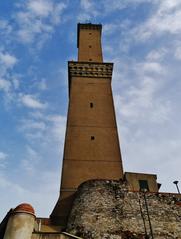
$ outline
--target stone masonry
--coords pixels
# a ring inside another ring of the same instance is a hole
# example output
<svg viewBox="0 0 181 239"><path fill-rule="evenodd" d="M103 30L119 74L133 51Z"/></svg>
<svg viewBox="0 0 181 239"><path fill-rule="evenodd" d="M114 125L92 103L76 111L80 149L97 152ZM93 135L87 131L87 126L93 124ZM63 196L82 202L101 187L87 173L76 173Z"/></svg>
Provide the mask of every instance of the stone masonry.
<svg viewBox="0 0 181 239"><path fill-rule="evenodd" d="M88 239L124 239L128 238L133 239L138 239L145 238L145 230L147 231L147 235L149 235L150 231L143 193L128 191L128 187L125 182L112 180L91 180L84 183L79 187L68 222L67 231L75 235ZM154 238L155 239L181 239L181 208L179 199L175 194L151 193L147 193L145 194L148 206Z"/></svg>

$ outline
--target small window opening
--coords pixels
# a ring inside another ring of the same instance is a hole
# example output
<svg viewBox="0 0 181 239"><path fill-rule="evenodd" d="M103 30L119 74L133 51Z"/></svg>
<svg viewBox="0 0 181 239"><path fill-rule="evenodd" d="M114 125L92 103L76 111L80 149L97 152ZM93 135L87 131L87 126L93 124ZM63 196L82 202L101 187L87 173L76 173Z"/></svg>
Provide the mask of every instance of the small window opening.
<svg viewBox="0 0 181 239"><path fill-rule="evenodd" d="M96 138L93 136L91 136L91 140L94 140Z"/></svg>
<svg viewBox="0 0 181 239"><path fill-rule="evenodd" d="M89 31L89 35L92 35L91 31L90 33Z"/></svg>
<svg viewBox="0 0 181 239"><path fill-rule="evenodd" d="M92 61L91 57L89 60L90 61Z"/></svg>
<svg viewBox="0 0 181 239"><path fill-rule="evenodd" d="M149 191L148 181L146 180L139 180L139 183L140 191Z"/></svg>
<svg viewBox="0 0 181 239"><path fill-rule="evenodd" d="M90 108L93 108L93 103L91 101L90 106Z"/></svg>
<svg viewBox="0 0 181 239"><path fill-rule="evenodd" d="M91 44L90 46L89 44L89 48L92 48Z"/></svg>

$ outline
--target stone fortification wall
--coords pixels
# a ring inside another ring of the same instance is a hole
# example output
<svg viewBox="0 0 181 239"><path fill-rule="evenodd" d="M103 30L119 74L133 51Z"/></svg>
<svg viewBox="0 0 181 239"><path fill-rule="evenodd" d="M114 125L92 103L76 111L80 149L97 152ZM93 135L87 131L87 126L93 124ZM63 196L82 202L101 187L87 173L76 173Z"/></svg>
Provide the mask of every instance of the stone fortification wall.
<svg viewBox="0 0 181 239"><path fill-rule="evenodd" d="M129 192L125 183L118 181L92 180L84 183L80 186L69 218L67 230L68 231L73 234L88 239L124 239L128 238L137 239L145 238L145 232L146 230L148 235L150 232L147 214L146 215L145 201L142 193L134 192ZM181 208L178 202L178 198L173 195L147 193L146 196L152 227L154 239L181 239ZM145 228L144 225L144 220L145 222Z"/></svg>

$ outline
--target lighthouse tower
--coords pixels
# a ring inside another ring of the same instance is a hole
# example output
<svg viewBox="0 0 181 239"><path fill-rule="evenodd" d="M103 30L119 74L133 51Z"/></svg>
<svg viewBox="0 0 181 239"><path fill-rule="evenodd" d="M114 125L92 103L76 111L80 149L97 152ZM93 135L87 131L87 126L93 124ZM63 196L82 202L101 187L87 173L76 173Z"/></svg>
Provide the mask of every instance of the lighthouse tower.
<svg viewBox="0 0 181 239"><path fill-rule="evenodd" d="M84 182L91 179L119 179L123 177L123 173L122 162L119 143L111 85L113 65L113 63L104 63L103 59L101 41L101 36L102 24L78 24L77 35L78 61L72 61L68 62L69 85L69 103L67 123L64 151L60 195L57 203L51 215L51 218L55 224L65 225L71 208L75 193L79 185Z"/></svg>

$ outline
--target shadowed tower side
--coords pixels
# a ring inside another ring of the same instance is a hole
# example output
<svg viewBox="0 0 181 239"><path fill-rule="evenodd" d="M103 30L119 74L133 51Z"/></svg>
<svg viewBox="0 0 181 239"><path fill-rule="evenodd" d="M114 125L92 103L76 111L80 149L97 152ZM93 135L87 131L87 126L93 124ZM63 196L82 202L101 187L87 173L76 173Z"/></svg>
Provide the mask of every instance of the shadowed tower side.
<svg viewBox="0 0 181 239"><path fill-rule="evenodd" d="M111 84L113 63L103 63L101 40L101 34L102 26L95 24L78 24L78 39L77 43L78 51L78 62L68 62L69 78L69 105L65 141L63 163L60 193L58 201L51 215L54 224L66 225L67 218L71 208L73 199L78 186L85 181L92 179L119 179L123 177L123 170L115 114L112 93Z"/></svg>

